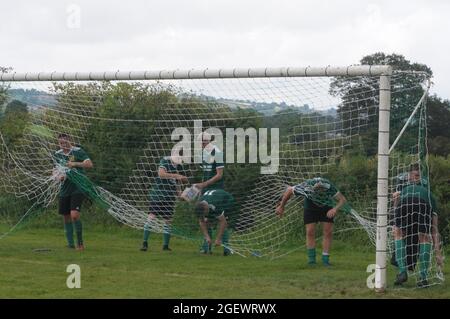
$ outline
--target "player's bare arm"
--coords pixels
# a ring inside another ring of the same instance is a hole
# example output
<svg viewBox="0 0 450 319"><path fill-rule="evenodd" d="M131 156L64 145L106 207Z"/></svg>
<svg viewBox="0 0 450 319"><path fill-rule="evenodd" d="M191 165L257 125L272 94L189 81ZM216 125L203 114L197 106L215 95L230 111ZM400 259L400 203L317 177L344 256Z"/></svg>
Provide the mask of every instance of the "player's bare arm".
<svg viewBox="0 0 450 319"><path fill-rule="evenodd" d="M70 161L67 163L67 167L70 168L82 168L89 169L93 168L93 164L91 160L89 159L86 160L82 162L74 162Z"/></svg>
<svg viewBox="0 0 450 319"><path fill-rule="evenodd" d="M206 222L205 218L200 218L199 221L200 228L203 234L205 239L208 243L209 244L211 244L211 239L208 233L207 220Z"/></svg>
<svg viewBox="0 0 450 319"><path fill-rule="evenodd" d="M284 213L284 209L286 204L292 196L293 194L293 187L288 187L288 188L283 195L282 199L280 203L277 207L276 210L276 214L281 217L282 217Z"/></svg>
<svg viewBox="0 0 450 319"><path fill-rule="evenodd" d="M337 213L347 201L345 197L342 193L338 192L335 196L335 198L338 202L335 207L331 209L327 212L327 216L328 218L332 218L336 216Z"/></svg>
<svg viewBox="0 0 450 319"><path fill-rule="evenodd" d="M160 167L158 171L158 176L163 179L175 179L183 183L188 183L188 178L185 176L180 174L168 173L165 168L161 167Z"/></svg>
<svg viewBox="0 0 450 319"><path fill-rule="evenodd" d="M219 221L217 234L216 238L215 243L216 246L220 246L222 244L222 240L221 239L227 226L227 221L224 215L223 214L218 217L218 221Z"/></svg>
<svg viewBox="0 0 450 319"><path fill-rule="evenodd" d="M199 189L203 189L213 184L222 179L223 175L223 172L224 168L222 167L216 169L216 175L210 179L204 182L196 184L193 184Z"/></svg>

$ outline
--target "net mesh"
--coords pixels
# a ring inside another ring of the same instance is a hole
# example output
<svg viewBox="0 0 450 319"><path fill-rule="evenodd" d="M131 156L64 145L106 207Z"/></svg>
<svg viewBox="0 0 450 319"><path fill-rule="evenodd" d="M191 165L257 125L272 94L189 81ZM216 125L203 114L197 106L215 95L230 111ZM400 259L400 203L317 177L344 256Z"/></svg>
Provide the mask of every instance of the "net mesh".
<svg viewBox="0 0 450 319"><path fill-rule="evenodd" d="M286 188L314 177L323 176L331 180L349 201L335 221L337 236L351 240L358 237L374 244L376 232L376 161L379 95L379 77L318 77L314 78L267 78L136 81L42 82L2 82L0 94L4 96L4 105L16 100L23 102L27 108L19 122L17 114L4 108L0 138L0 168L2 190L46 207L55 202L61 183L54 173L66 175L98 206L120 222L134 228L142 229L147 221L151 201L149 195L157 183L161 159L170 155L176 142L171 137L175 129L184 128L191 134L192 154L195 148L195 129L200 124L203 130L215 128L222 132L226 141L227 129L254 128L260 143L254 150L248 141L230 149L229 143L215 144L225 155L224 188L235 197L237 209L230 214L229 221L232 233L228 246L233 252L243 255L278 257L286 253L285 245L292 239L305 239L302 225L303 203L302 197L289 201L283 218L276 217L275 210ZM399 178L407 175L411 163L419 162L422 166L422 175L427 176L424 106L403 136L390 162L390 194L398 190ZM392 78L392 137L396 135L425 91L425 75L411 73L393 73ZM69 135L73 144L85 150L95 167L82 174L55 161L54 154L59 148L57 136L61 133ZM197 240L201 238L192 204L175 199L172 220L172 234ZM276 154L272 146L273 128L279 129L279 163L270 174L261 174L268 163L262 163L261 141L267 142L267 156ZM184 163L180 173L188 178L189 184L178 184L178 189L203 181L200 163ZM152 231L164 232L166 219L158 217L152 221ZM232 162L228 154L244 154L245 163ZM433 278L441 277L437 265L432 263ZM268 128L267 141L261 137L261 128ZM16 123L14 131L7 125L8 121ZM390 230L389 248L394 249ZM389 210L395 210L393 200Z"/></svg>

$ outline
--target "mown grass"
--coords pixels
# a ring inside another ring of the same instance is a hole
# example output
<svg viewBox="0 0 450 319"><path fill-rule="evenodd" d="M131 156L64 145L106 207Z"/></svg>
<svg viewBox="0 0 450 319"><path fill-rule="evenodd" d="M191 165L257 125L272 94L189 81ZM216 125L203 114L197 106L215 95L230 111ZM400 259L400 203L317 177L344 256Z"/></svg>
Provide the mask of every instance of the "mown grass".
<svg viewBox="0 0 450 319"><path fill-rule="evenodd" d="M153 236L150 242L150 250L144 253L139 251L141 232L117 227L87 227L85 233L86 251L78 252L65 248L63 230L56 228L41 228L25 227L0 241L0 298L277 298L450 298L450 290L447 283L426 289L414 289L414 279L406 288L396 289L392 287L384 294L377 294L366 287L367 265L373 263L374 256L368 249L337 241L334 245L332 257L333 267L329 268L318 265L313 267L306 265L305 252L303 248L279 259L271 260L264 258L245 258L235 255L223 257L219 248L210 256L198 254L199 243L176 238L171 239L172 252L162 252L161 247L161 236ZM69 264L78 264L81 268L81 289L68 289L66 285L67 274L66 269ZM389 283L392 283L395 271L392 267L389 272ZM34 252L38 248L49 248L50 252ZM8 227L2 226L0 231L4 232ZM450 272L447 265L444 272Z"/></svg>

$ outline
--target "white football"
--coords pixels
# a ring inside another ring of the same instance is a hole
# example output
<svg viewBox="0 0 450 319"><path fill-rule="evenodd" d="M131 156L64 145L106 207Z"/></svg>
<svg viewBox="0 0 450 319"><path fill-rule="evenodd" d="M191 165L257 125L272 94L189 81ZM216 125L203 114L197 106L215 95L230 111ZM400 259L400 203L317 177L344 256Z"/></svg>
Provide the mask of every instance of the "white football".
<svg viewBox="0 0 450 319"><path fill-rule="evenodd" d="M200 190L197 187L193 186L192 187L188 187L182 192L181 197L183 199L187 201L192 201L196 199L199 195L200 194Z"/></svg>
<svg viewBox="0 0 450 319"><path fill-rule="evenodd" d="M65 179L66 175L65 173L58 170L54 170L52 176L53 180L58 181L62 181L62 179Z"/></svg>

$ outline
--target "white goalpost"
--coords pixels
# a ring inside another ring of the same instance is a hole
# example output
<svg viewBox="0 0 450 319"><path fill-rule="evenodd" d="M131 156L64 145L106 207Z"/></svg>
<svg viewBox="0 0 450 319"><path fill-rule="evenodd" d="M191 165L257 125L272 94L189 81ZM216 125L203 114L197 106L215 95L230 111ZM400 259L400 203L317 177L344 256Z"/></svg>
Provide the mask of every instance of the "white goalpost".
<svg viewBox="0 0 450 319"><path fill-rule="evenodd" d="M277 258L287 253L283 245L298 235L301 222L302 201L291 202L283 219L275 217L275 207L286 187L316 176L337 177L353 158L346 150L364 148L370 155L369 144L377 149L366 163L369 169L376 159L376 186L367 181L368 190L355 189L351 176L341 182L350 200L345 217L339 217L336 226L338 233L348 234L350 230L361 230L376 250L375 290L382 293L387 287L388 255L393 252L391 233L394 206L391 196L396 186L394 182L399 175L407 173L409 164L425 161L417 151L418 139L403 147L401 154L395 154L395 162L390 162L390 139L392 106L410 110L425 103L424 74L408 74L408 81L404 81L404 75L385 65L356 65L345 67L308 67L98 72L0 73L0 98L3 91L6 103L19 99L28 106L29 114L20 134L12 135L0 126L0 189L17 197L22 197L49 207L57 196L58 183L48 177L52 168L51 155L57 148L56 137L58 133L68 133L75 142L97 153L97 171L87 179L74 177L90 196L93 202L120 222L140 230L147 220L148 193L155 181L159 159L169 154L175 143L170 137L176 128L187 127L188 131L200 121L204 129L215 128L219 130L256 127L255 133L265 128L280 129L279 164L278 171L262 175L260 168L268 163L256 162L231 165L224 186L235 195L240 210L233 219L234 228L228 248L242 256L266 256ZM197 238L187 204L178 202L173 224L175 234L187 238ZM191 183L198 182L200 169L196 163L186 163L185 172ZM163 233L165 228L163 220L156 219L152 230ZM121 156L117 162L101 156L101 150L107 151L110 156ZM413 117L424 113L414 111ZM126 167L119 166L124 162L129 162ZM35 160L26 159L32 155Z"/></svg>
<svg viewBox="0 0 450 319"><path fill-rule="evenodd" d="M387 247L388 205L388 189L389 167L389 143L390 123L391 91L390 76L393 70L389 67L384 73L380 75L380 96L379 117L378 140L378 157L377 186L377 223L376 246L376 262L375 289L380 292L384 291L386 287Z"/></svg>
<svg viewBox="0 0 450 319"><path fill-rule="evenodd" d="M149 71L127 71L105 72L57 72L25 73L4 73L0 75L0 81L107 81L147 80L196 79L244 78L297 77L323 77L346 76L380 76L384 74L389 75L392 71L389 66L384 66L370 65L366 66L356 65L357 66L339 67L296 67L274 68L241 68L235 69L173 70Z"/></svg>

